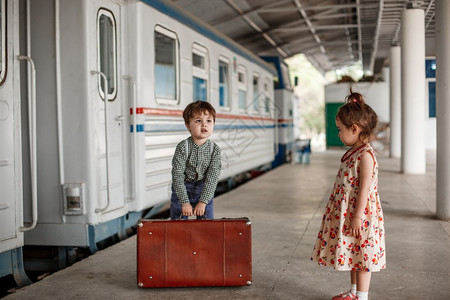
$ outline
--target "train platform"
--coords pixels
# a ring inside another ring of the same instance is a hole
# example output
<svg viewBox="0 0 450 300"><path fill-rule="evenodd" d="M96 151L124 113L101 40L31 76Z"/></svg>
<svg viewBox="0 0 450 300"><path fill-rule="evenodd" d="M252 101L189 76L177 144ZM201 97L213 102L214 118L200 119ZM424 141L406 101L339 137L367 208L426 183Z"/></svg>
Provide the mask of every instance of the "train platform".
<svg viewBox="0 0 450 300"><path fill-rule="evenodd" d="M215 199L215 218L230 217L248 217L252 222L253 285L243 287L172 288L142 289L136 286L136 235L93 255L32 285L23 288L4 298L8 300L22 299L330 299L334 295L349 288L349 274L318 265L309 260L330 190L334 180L343 150L333 150L320 153L312 153L310 164L287 164L273 170ZM385 216L386 236L387 269L373 274L369 299L450 299L450 222L435 220L436 193L435 152L427 152L427 173L423 175L405 175L400 173L400 160L379 156L380 171L379 175L380 193Z"/></svg>

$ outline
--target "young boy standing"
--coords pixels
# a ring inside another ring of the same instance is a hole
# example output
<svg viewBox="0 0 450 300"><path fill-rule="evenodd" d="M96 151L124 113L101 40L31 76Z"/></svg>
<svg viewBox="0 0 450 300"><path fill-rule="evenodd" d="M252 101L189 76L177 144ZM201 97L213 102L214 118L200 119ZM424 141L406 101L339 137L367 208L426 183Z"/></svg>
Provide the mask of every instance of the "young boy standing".
<svg viewBox="0 0 450 300"><path fill-rule="evenodd" d="M172 192L170 212L170 216L172 220L183 218L186 219L190 216L195 215L198 219L205 214L207 219L214 219L213 206L213 200L214 194L219 178L221 167L221 154L220 147L208 139L213 132L216 112L210 103L202 101L196 101L188 105L183 112L183 116L185 124L191 135L188 139L181 141L176 147L172 162Z"/></svg>

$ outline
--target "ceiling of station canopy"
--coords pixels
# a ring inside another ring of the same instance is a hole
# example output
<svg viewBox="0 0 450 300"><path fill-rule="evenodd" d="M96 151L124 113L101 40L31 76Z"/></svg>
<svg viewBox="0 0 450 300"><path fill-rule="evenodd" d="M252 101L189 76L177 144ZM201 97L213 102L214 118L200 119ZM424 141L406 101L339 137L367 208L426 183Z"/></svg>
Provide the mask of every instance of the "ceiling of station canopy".
<svg viewBox="0 0 450 300"><path fill-rule="evenodd" d="M254 53L261 56L277 55L286 58L302 53L322 72L333 70L361 62L364 71L379 73L388 60L391 46L400 44L401 16L403 10L411 7L424 9L425 15L424 22L426 37L426 44L431 50L426 50L427 54L434 51L435 23L435 0L414 1L410 0L170 0L174 3L215 28Z"/></svg>

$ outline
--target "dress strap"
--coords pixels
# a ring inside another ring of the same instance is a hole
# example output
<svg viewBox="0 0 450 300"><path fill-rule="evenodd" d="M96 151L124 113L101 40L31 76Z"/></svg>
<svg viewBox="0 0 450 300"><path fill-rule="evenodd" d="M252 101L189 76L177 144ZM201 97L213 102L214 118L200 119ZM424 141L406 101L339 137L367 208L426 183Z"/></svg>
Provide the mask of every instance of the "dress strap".
<svg viewBox="0 0 450 300"><path fill-rule="evenodd" d="M366 146L366 144L364 144L358 147L358 148L354 150L349 154L348 153L353 149L351 148L345 153L341 159L341 162L344 162L345 161L355 153L362 148Z"/></svg>

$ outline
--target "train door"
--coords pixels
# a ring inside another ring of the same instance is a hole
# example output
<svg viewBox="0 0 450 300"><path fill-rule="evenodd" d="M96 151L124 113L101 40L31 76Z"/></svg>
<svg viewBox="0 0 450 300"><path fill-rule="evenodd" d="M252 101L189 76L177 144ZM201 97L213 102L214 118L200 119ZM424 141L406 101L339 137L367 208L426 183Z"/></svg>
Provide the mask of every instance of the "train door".
<svg viewBox="0 0 450 300"><path fill-rule="evenodd" d="M21 222L19 213L22 206L22 201L20 183L21 183L20 134L19 130L20 126L20 101L18 88L18 66L19 62L16 58L18 53L18 41L13 40L17 37L13 21L13 8L17 9L14 3L10 2L6 6L6 0L1 0L0 5L0 118L0 190L1 194L0 199L0 253L23 245L23 235L19 233L19 229Z"/></svg>
<svg viewBox="0 0 450 300"><path fill-rule="evenodd" d="M92 96L94 102L97 151L99 152L98 160L97 176L100 180L101 196L96 213L102 213L121 208L125 205L124 195L123 154L123 148L124 138L122 129L125 124L125 115L123 101L124 94L121 90L121 31L120 6L116 1L96 0L92 2L96 9L96 69L91 71L96 81L96 87Z"/></svg>

